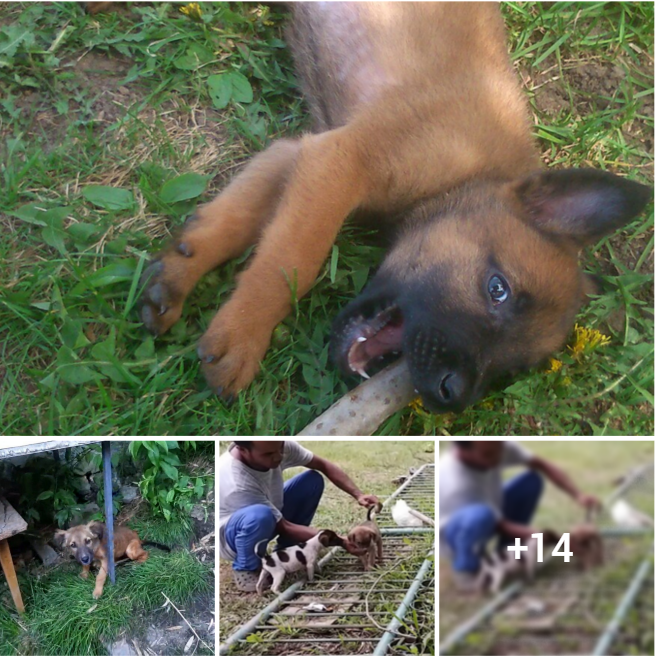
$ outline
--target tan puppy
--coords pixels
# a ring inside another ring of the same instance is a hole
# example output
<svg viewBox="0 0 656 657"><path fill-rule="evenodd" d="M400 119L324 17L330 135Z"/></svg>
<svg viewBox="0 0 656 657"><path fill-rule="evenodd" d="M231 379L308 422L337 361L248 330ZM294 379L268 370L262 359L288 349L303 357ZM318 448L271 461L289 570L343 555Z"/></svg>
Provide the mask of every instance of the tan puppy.
<svg viewBox="0 0 656 657"><path fill-rule="evenodd" d="M383 563L382 540L380 532L374 517L383 509L380 503L369 508L367 514L367 520L363 523L353 528L348 535L348 541L354 544L358 549L364 551L359 556L365 571L372 569L376 565L376 561Z"/></svg>
<svg viewBox="0 0 656 657"><path fill-rule="evenodd" d="M542 363L567 340L579 308L596 284L576 266L579 251L628 224L653 196L651 188L601 170L543 170L534 138L533 120L508 57L503 22L496 2L293 2L290 39L301 81L318 129L298 139L280 139L254 158L213 201L199 208L172 244L147 269L142 280L141 316L146 328L159 337L181 317L185 300L203 275L257 245L231 296L222 306L200 341L198 352L205 377L214 392L229 401L256 377L275 328L313 286L346 218L352 215L394 227L396 237L388 254L365 290L343 310L334 325L331 350L334 361L347 374L368 376L380 357L401 351L406 355L412 381L426 407L436 412L459 412L482 397L493 384Z"/></svg>
<svg viewBox="0 0 656 657"><path fill-rule="evenodd" d="M87 580L91 564L95 561L100 561L100 569L96 579L93 598L97 599L101 596L108 573L108 555L106 529L104 524L97 522L93 522L86 525L79 525L65 530L56 530L55 535L55 541L59 542L82 566L81 577ZM143 562L148 559L148 552L143 550L141 542L136 532L124 526L114 527L114 561L126 556L134 561Z"/></svg>
<svg viewBox="0 0 656 657"><path fill-rule="evenodd" d="M576 563L583 571L596 567L602 566L604 561L603 544L600 534L594 525L590 524L583 524L575 527L570 531L570 550L573 552Z"/></svg>

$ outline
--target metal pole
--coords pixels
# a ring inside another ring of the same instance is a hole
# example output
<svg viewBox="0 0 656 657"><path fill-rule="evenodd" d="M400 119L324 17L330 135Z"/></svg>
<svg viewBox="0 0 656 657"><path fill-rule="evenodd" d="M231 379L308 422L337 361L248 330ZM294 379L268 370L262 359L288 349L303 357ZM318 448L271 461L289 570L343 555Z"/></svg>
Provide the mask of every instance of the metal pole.
<svg viewBox="0 0 656 657"><path fill-rule="evenodd" d="M407 612L414 601L418 591L423 581L434 562L434 546L433 546L416 575L411 585L387 627L385 632L374 650L373 655L386 655L392 641L396 636L396 632L400 626Z"/></svg>
<svg viewBox="0 0 656 657"><path fill-rule="evenodd" d="M633 578L622 599L617 607L611 620L606 627L593 650L592 655L598 656L603 655L608 655L611 644L615 639L623 621L634 602L649 572L653 567L651 558L646 558L641 563L635 573ZM653 544L651 551L653 553Z"/></svg>
<svg viewBox="0 0 656 657"><path fill-rule="evenodd" d="M432 534L436 531L434 527L415 527L411 528L389 527L380 527L381 536L400 536L407 535Z"/></svg>
<svg viewBox="0 0 656 657"><path fill-rule="evenodd" d="M524 586L524 581L516 581L505 589L486 605L466 621L454 629L439 646L439 655L447 655L452 648L466 637L472 630L489 617L501 606L518 593Z"/></svg>
<svg viewBox="0 0 656 657"><path fill-rule="evenodd" d="M219 648L219 655L227 655L232 645L244 639L255 630L256 626L267 620L271 614L275 612L281 607L284 602L293 598L298 590L307 582L307 577L303 578L289 587L273 600L270 604L244 624L225 641ZM319 561L317 570L321 569L325 563L329 561L332 557L341 548L335 547Z"/></svg>
<svg viewBox="0 0 656 657"><path fill-rule="evenodd" d="M108 572L111 583L115 583L114 545L112 491L111 447L111 441L102 441L103 478L104 488L105 523L107 531L107 543L109 563L109 571Z"/></svg>

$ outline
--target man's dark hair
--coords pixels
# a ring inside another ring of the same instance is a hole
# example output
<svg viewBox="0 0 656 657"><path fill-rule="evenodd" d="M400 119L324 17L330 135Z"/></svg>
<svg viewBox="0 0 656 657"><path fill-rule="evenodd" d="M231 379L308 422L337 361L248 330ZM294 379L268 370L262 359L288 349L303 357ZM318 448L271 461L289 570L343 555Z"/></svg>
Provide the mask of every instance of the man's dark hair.
<svg viewBox="0 0 656 657"><path fill-rule="evenodd" d="M235 445L239 446L239 447L244 449L249 450L251 449L253 445L253 441L233 441Z"/></svg>
<svg viewBox="0 0 656 657"><path fill-rule="evenodd" d="M472 446L474 441L453 441L454 445L455 445L459 448L464 450L468 449Z"/></svg>

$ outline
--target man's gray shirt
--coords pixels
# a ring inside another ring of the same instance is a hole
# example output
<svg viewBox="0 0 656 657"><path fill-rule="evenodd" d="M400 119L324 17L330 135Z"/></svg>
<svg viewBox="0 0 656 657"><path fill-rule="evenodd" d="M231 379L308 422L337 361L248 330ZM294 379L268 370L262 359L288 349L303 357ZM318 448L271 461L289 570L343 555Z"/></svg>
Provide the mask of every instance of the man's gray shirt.
<svg viewBox="0 0 656 657"><path fill-rule="evenodd" d="M284 444L282 461L279 467L263 472L255 470L233 457L231 451L237 447L233 444L219 459L219 528L220 558L233 560L237 557L225 540L225 527L231 516L237 511L251 505L262 504L270 508L277 522L282 519L283 495L283 482L282 471L289 468L308 465L314 455L295 441L287 440Z"/></svg>
<svg viewBox="0 0 656 657"><path fill-rule="evenodd" d="M524 447L515 441L505 441L500 466L485 470L478 470L470 467L458 459L455 447L451 447L440 459L438 476L439 488L439 507L440 531L444 528L455 512L468 505L479 503L488 505L493 511L497 519L502 519L503 482L502 477L503 468L520 465L527 465L533 455ZM444 547L444 541L440 542Z"/></svg>

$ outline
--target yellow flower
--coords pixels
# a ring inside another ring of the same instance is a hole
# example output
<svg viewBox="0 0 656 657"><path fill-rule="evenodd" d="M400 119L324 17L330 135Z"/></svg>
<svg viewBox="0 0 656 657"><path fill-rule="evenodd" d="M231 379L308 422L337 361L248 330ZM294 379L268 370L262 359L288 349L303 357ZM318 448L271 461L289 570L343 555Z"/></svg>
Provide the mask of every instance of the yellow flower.
<svg viewBox="0 0 656 657"><path fill-rule="evenodd" d="M574 357L578 359L583 355L591 352L610 343L611 339L596 329L589 329L576 324L574 328L574 343L568 347Z"/></svg>
<svg viewBox="0 0 656 657"><path fill-rule="evenodd" d="M190 18L197 21L201 21L202 15L201 9L199 3L194 2L184 6L180 8L181 12Z"/></svg>
<svg viewBox="0 0 656 657"><path fill-rule="evenodd" d="M413 411L417 413L420 412L426 412L426 409L424 407L420 396L418 396L407 405L413 410Z"/></svg>
<svg viewBox="0 0 656 657"><path fill-rule="evenodd" d="M562 361L558 360L554 358L549 358L549 368L544 372L548 374L559 372L562 368L563 364Z"/></svg>

